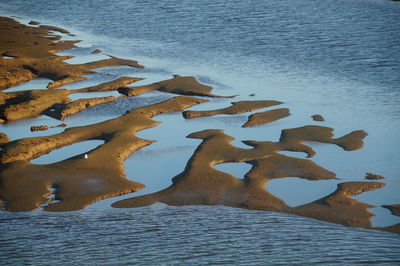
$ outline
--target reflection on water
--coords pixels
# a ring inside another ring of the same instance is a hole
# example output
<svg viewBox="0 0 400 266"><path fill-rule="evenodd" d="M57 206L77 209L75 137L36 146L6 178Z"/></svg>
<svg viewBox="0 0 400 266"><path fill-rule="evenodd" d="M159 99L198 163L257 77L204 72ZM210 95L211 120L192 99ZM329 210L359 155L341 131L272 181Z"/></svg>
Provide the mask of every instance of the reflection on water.
<svg viewBox="0 0 400 266"><path fill-rule="evenodd" d="M54 150L47 154L41 156L31 161L31 163L36 164L49 164L59 162L64 160L90 151L103 144L105 142L101 140L89 140L76 143Z"/></svg>
<svg viewBox="0 0 400 266"><path fill-rule="evenodd" d="M229 264L236 265L296 264L301 265L317 264L340 265L362 264L366 263L373 264L395 265L400 263L399 251L400 245L400 236L388 233L342 226L280 213L252 211L222 207L204 207L200 206L182 207L173 207L157 204L146 208L130 209L87 210L69 213L44 213L40 212L22 213L5 213L0 216L0 261L10 265L34 264L41 265L56 261L58 265L96 264L105 265L123 265L127 264L144 265L176 264L181 265Z"/></svg>

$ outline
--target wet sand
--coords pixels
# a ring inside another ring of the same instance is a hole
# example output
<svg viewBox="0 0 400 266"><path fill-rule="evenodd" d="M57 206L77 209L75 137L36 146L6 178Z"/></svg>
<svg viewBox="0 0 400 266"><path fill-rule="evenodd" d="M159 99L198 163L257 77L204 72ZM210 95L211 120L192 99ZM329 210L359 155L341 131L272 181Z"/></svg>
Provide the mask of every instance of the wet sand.
<svg viewBox="0 0 400 266"><path fill-rule="evenodd" d="M140 86L131 86L133 82L141 81L142 77L121 77L115 80L94 86L72 90L62 89L63 85L85 79L84 75L95 74L94 69L109 66L124 66L143 68L137 61L113 57L83 64L69 64L63 61L71 56L57 56L55 52L73 48L78 41L62 41L54 32L71 35L68 30L34 22L29 27L9 18L0 17L1 34L0 39L0 89L3 90L38 77L52 79L45 90L30 90L15 92L0 92L0 121L5 123L9 121L36 117L40 115L47 115L60 120L93 106L111 102L124 97L133 97L155 90L165 93L182 95L154 104L131 110L119 117L92 125L68 128L61 133L49 136L26 138L12 141L4 134L0 134L0 199L3 203L3 208L8 211L29 211L39 208L49 211L69 211L81 209L88 205L103 199L134 192L142 189L146 185L126 179L123 163L128 156L153 142L136 136L138 131L159 125L151 118L160 114L179 112L187 119L219 115L237 115L282 104L282 102L274 100L253 101L249 100L233 102L231 106L216 110L198 111L184 109L218 98L235 96L223 96L212 94L212 87L198 82L195 78L176 75L171 79ZM375 207L351 198L351 196L383 187L383 182L346 182L338 184L336 191L316 201L297 207L290 207L281 199L268 192L267 185L271 179L293 177L317 181L337 178L334 173L323 168L311 160L316 153L307 142L311 141L336 145L348 152L362 148L367 133L361 130L351 132L341 137L334 138L333 128L307 125L302 127L283 129L279 141L244 141L248 149L235 147L229 143L234 139L222 130L210 129L192 133L187 137L203 140L187 163L183 172L172 178L173 185L158 192L115 202L112 207L129 208L146 206L159 202L174 206L191 205L223 205L241 208L284 212L350 226L372 228L370 218L374 215L367 209ZM105 142L89 152L52 164L37 165L29 162L56 149L88 140L100 140ZM251 114L243 128L275 121L290 116L288 107ZM253 166L243 180L226 173L217 170L212 166L229 162L245 162ZM96 97L71 101L69 95L82 92L97 92L118 91L122 96ZM307 154L307 160L280 154L281 150ZM376 229L400 233L399 224ZM92 52L103 53L97 49ZM390 209L396 210L397 204Z"/></svg>

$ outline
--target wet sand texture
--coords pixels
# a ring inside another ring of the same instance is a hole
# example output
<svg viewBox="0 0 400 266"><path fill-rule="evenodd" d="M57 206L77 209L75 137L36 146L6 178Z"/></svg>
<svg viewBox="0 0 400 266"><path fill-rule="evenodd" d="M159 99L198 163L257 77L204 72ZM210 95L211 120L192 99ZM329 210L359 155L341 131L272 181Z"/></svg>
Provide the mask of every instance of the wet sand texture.
<svg viewBox="0 0 400 266"><path fill-rule="evenodd" d="M29 211L49 203L51 203L43 208L48 211L70 211L80 209L87 205L108 197L116 196L136 191L144 188L142 184L125 179L123 162L133 152L153 142L139 138L134 135L137 131L156 126L159 122L150 119L156 115L169 112L176 112L200 103L206 100L180 96L155 104L133 110L120 117L93 125L70 128L61 133L50 136L27 138L18 140L3 144L0 153L0 198L5 201L5 209L11 211ZM29 161L55 149L86 140L104 140L104 144L91 151L87 152L88 158L84 159L83 154L60 162L46 165L33 165ZM55 199L60 202L52 202L48 197L51 193L50 187L55 189Z"/></svg>
<svg viewBox="0 0 400 266"><path fill-rule="evenodd" d="M310 158L313 154L312 148L302 143L310 140L341 145L350 141L355 141L354 132L337 139L332 138L332 129L318 126L307 126L309 127L283 130L279 142L244 141L244 143L253 147L252 149L239 148L231 145L232 137L227 135L221 130L206 130L190 134L188 138L198 138L203 140L193 155L189 160L184 171L173 178L173 183L169 188L155 193L123 200L116 202L111 206L122 208L147 206L159 202L176 206L193 204L198 205L222 205L252 209L286 212L341 224L371 228L370 219L373 215L368 210L371 206L352 199L350 196L382 187L384 183L360 182L351 182L339 184L338 189L330 195L314 202L293 208L285 204L284 201L273 195L266 190L266 185L270 179L288 177L297 177L312 180L335 179L335 174L321 167L307 159L300 159L278 154L279 151L294 151L307 153ZM239 179L229 174L217 170L212 166L229 162L246 162L253 165L252 169L246 174L244 179ZM365 134L357 134L357 142L361 145Z"/></svg>
<svg viewBox="0 0 400 266"><path fill-rule="evenodd" d="M278 101L262 100L257 101L244 101L232 102L230 107L215 110L199 111L194 111L190 110L188 111L184 111L183 114L184 118L189 119L202 117L206 117L224 114L231 115L235 115L244 113L276 105L282 104L283 103Z"/></svg>
<svg viewBox="0 0 400 266"><path fill-rule="evenodd" d="M248 121L241 127L252 127L256 126L273 122L284 118L289 116L290 114L289 109L287 108L279 108L281 109L276 109L258 113L253 114L249 116Z"/></svg>
<svg viewBox="0 0 400 266"><path fill-rule="evenodd" d="M200 96L217 97L230 98L235 96L218 96L211 93L212 87L200 83L193 77L183 77L178 75L174 75L172 79L157 82L147 85L131 87L121 88L120 92L128 96L135 96L152 91L157 90L161 92L183 95L194 96Z"/></svg>
<svg viewBox="0 0 400 266"><path fill-rule="evenodd" d="M44 77L54 81L48 84L48 88L57 88L63 85L80 80L87 79L81 75L96 73L92 69L109 66L127 65L133 67L144 68L136 62L138 61L122 59L110 56L111 58L88 63L71 65L62 61L73 57L70 56L58 56L53 53L68 49L73 48L78 41L56 41L46 37L49 33L49 26L33 27L24 25L10 18L0 17L0 26L2 33L0 36L0 49L1 55L14 57L14 59L6 59L0 58L0 73L2 78L0 81L0 89L5 89L10 87L37 77Z"/></svg>

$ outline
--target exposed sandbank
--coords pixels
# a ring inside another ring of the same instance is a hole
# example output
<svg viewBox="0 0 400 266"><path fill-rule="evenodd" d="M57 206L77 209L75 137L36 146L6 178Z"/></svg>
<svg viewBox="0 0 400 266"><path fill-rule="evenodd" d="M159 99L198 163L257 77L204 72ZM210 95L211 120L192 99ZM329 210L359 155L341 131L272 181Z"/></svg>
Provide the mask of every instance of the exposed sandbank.
<svg viewBox="0 0 400 266"><path fill-rule="evenodd" d="M49 34L49 30L69 34L67 30L34 22L37 27L23 25L11 19L0 17L0 27L4 34L0 35L0 53L12 59L0 58L0 90L40 77L51 79L47 90L31 90L15 92L0 92L0 121L4 122L34 117L44 114L61 119L95 105L116 100L117 97L103 97L70 101L69 94L82 92L119 91L125 97L131 97L155 90L162 92L183 95L162 102L131 110L119 117L92 125L69 128L63 132L49 136L20 139L12 141L4 134L0 133L0 200L7 211L27 211L42 207L47 211L68 211L80 209L99 200L141 190L145 185L126 179L123 162L130 154L154 142L135 136L138 131L159 125L151 118L159 114L182 111L190 107L208 101L188 96L229 97L212 94L212 87L200 83L193 77L183 77L176 75L171 79L165 80L142 86L131 86L130 84L143 79L139 77L120 77L115 80L94 86L72 90L56 89L66 84L85 79L84 75L95 73L93 69L108 66L125 65L138 68L143 68L137 61L113 57L89 63L72 65L63 61L71 56L57 56L55 52L75 47L76 41L61 41L59 36ZM360 129L338 138L333 138L333 128L311 125L282 130L279 141L243 141L250 149L239 148L229 144L234 138L217 129L202 130L191 134L187 137L203 140L188 162L184 171L173 178L171 186L159 192L115 202L112 206L121 208L146 206L159 202L177 206L194 204L211 205L223 205L242 208L284 212L346 225L371 228L370 218L374 215L367 210L373 206L350 198L354 195L382 187L385 183L375 182L346 182L339 184L336 191L316 201L296 207L290 207L281 199L268 192L267 187L269 181L276 178L295 177L317 181L337 178L335 173L323 168L309 159L302 159L278 154L282 151L301 152L312 158L316 152L304 142L311 141L337 145L348 151L360 149L367 134ZM103 144L92 150L57 163L42 165L31 164L31 160L59 148L88 140L103 140ZM232 106L216 110L182 112L185 118L207 117L221 114L236 115L278 105L283 102L268 100L246 101L232 102ZM250 115L245 127L271 122L289 116L289 111L286 107ZM241 179L215 169L214 164L245 162L252 165L251 170ZM379 229L400 233L399 224ZM398 205L390 205L393 210L398 211ZM54 189L55 199L48 198Z"/></svg>

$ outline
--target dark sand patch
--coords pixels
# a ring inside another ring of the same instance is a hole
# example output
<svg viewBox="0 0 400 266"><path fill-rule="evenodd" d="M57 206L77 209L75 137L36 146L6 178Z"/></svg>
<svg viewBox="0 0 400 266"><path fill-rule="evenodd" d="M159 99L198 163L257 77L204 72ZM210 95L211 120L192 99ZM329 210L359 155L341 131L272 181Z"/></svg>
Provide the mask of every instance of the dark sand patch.
<svg viewBox="0 0 400 266"><path fill-rule="evenodd" d="M257 101L244 101L232 102L230 107L215 110L199 111L193 111L191 110L183 112L183 116L188 119L203 117L207 117L212 116L224 114L231 115L235 115L244 113L276 105L282 104L283 103L278 101L262 100Z"/></svg>
<svg viewBox="0 0 400 266"><path fill-rule="evenodd" d="M383 176L371 173L366 173L365 178L365 179L370 180L378 180L386 178Z"/></svg>
<svg viewBox="0 0 400 266"><path fill-rule="evenodd" d="M311 118L315 121L321 122L325 121L323 117L321 115L317 114L316 115L312 115Z"/></svg>
<svg viewBox="0 0 400 266"><path fill-rule="evenodd" d="M61 133L50 136L27 138L10 142L3 145L0 154L0 198L6 202L5 209L9 211L27 211L35 209L44 204L48 204L44 209L48 211L68 211L80 209L87 205L108 197L116 196L136 191L144 188L142 184L125 179L123 162L133 152L152 143L152 141L139 138L134 135L137 131L156 126L159 122L150 119L156 115L164 113L181 111L186 108L204 102L204 100L188 97L176 97L163 102L136 109L128 112L123 116L93 125L70 128ZM106 143L87 153L88 158L77 156L57 163L46 165L34 165L28 161L59 148L86 140L104 140ZM50 203L47 197L50 192L50 188L56 186L56 198L60 202Z"/></svg>
<svg viewBox="0 0 400 266"><path fill-rule="evenodd" d="M391 205L383 205L382 207L389 209L393 215L398 216L400 216L400 204L395 204Z"/></svg>
<svg viewBox="0 0 400 266"><path fill-rule="evenodd" d="M289 116L290 114L289 109L287 108L279 108L281 109L276 109L258 113L253 114L249 116L248 121L241 127L252 127L256 126L273 122L284 118Z"/></svg>

